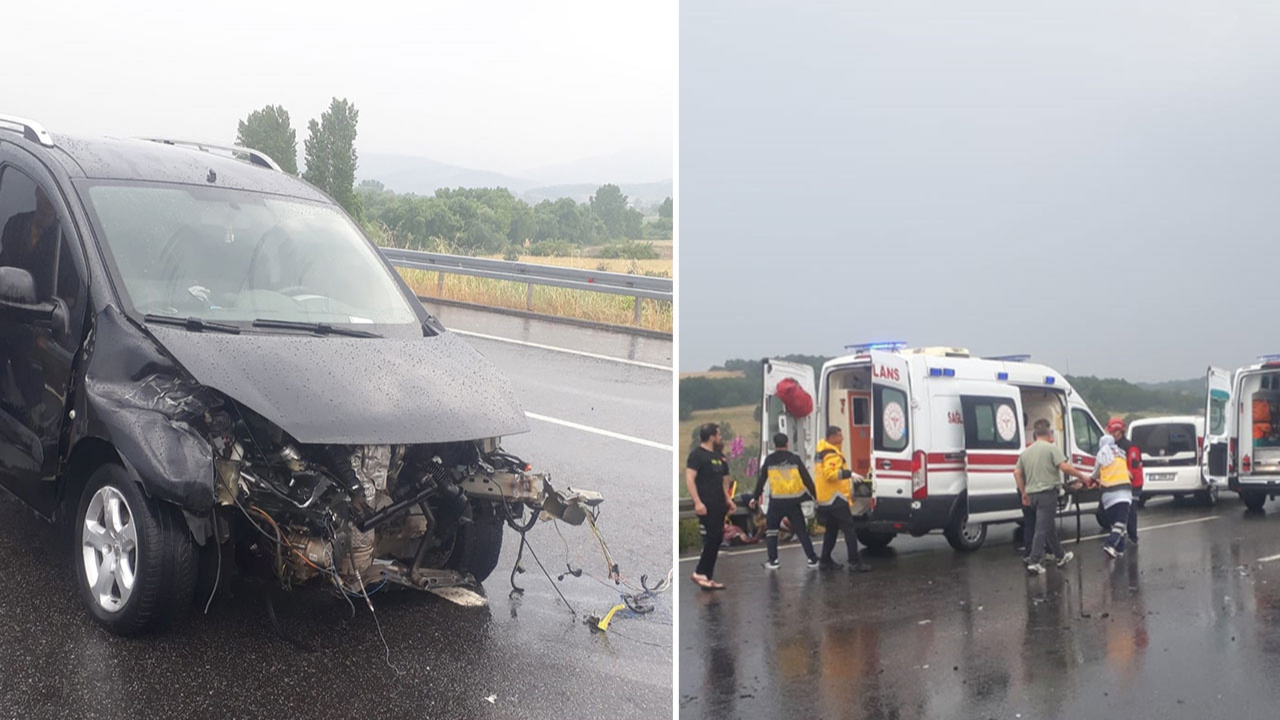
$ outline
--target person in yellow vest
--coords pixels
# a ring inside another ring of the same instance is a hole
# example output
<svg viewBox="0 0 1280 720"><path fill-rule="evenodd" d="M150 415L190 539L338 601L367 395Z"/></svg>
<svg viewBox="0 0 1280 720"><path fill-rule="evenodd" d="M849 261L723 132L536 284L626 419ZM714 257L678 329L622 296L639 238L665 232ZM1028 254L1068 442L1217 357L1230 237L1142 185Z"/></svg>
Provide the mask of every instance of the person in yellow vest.
<svg viewBox="0 0 1280 720"><path fill-rule="evenodd" d="M1093 477L1102 488L1101 503L1112 531L1103 545L1103 550L1110 558L1116 558L1124 554L1132 492L1131 477L1126 454L1118 446L1114 437L1105 434L1101 439Z"/></svg>
<svg viewBox="0 0 1280 720"><path fill-rule="evenodd" d="M822 570L834 570L841 566L832 559L839 533L843 530L848 553L849 568L856 572L867 572L872 568L862 562L859 555L855 533L855 523L851 510L853 500L852 485L855 476L849 468L842 453L843 433L839 426L829 426L825 438L818 442L815 484L819 518L825 527L819 566ZM862 482L863 478L858 476L857 481Z"/></svg>
<svg viewBox="0 0 1280 720"><path fill-rule="evenodd" d="M773 436L774 452L767 456L760 469L757 485L749 506L755 509L767 482L770 492L770 499L766 513L766 537L768 560L763 567L772 570L780 567L777 550L779 528L784 517L788 519L808 558L807 565L811 568L818 567L819 561L811 542L802 508L802 503L806 495L817 496L812 478L800 457L789 450L789 438L784 432Z"/></svg>

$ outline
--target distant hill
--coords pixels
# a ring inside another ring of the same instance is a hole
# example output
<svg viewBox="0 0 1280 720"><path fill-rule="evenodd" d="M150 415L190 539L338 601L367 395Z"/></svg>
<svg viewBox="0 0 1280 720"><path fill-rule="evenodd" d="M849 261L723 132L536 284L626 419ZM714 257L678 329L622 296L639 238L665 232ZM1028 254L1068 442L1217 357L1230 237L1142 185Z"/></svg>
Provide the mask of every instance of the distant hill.
<svg viewBox="0 0 1280 720"><path fill-rule="evenodd" d="M1151 390L1162 392L1170 392L1182 394L1189 394L1203 399L1206 392L1206 381L1205 377L1194 378L1194 379L1148 383L1135 383L1140 387Z"/></svg>
<svg viewBox="0 0 1280 720"><path fill-rule="evenodd" d="M557 185L534 188L520 193L521 197L531 204L536 204L543 200L553 200L564 197L572 198L577 202L587 202L590 198L603 183L578 183L580 184ZM646 205L661 203L665 198L673 196L673 180L667 180L662 182L646 183L616 183L632 203L640 202Z"/></svg>
<svg viewBox="0 0 1280 720"><path fill-rule="evenodd" d="M542 183L537 181L509 176L499 173L451 165L426 158L391 154L378 154L370 153L359 156L358 181L369 179L380 181L387 189L400 193L413 193L421 195L433 195L437 188L463 188L504 187L517 194Z"/></svg>
<svg viewBox="0 0 1280 720"><path fill-rule="evenodd" d="M403 194L432 195L439 188L505 188L530 204L562 198L571 198L578 202L586 202L602 184L611 182L618 185L631 201L654 206L673 194L673 181L630 183L611 178L597 181L590 176L580 176L580 180L591 181L562 184L542 176L537 178L512 176L496 172L452 165L427 158L393 154L368 153L360 155L356 181L375 180L380 182L389 190Z"/></svg>

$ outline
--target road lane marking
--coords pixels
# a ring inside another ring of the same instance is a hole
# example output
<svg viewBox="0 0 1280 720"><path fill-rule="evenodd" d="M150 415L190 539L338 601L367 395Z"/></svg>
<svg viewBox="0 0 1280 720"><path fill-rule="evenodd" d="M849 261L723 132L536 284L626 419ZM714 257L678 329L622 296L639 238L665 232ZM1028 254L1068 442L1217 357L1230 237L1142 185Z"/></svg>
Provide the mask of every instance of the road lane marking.
<svg viewBox="0 0 1280 720"><path fill-rule="evenodd" d="M674 369L668 366L632 360L605 355L512 339L508 338L461 330L451 329L450 331L460 335L507 343L601 360L634 366L670 372Z"/></svg>
<svg viewBox="0 0 1280 720"><path fill-rule="evenodd" d="M1278 554L1259 559L1255 562L1262 563L1269 562L1277 560L1280 560L1280 554Z"/></svg>
<svg viewBox="0 0 1280 720"><path fill-rule="evenodd" d="M1138 529L1139 535L1143 532L1158 529L1185 525L1213 520L1222 518L1220 516L1215 515L1181 521L1143 527ZM1067 540L1062 540L1063 544L1069 543L1082 542L1089 540L1100 539L1109 537L1109 533L1082 537L1078 541L1074 538Z"/></svg>
<svg viewBox="0 0 1280 720"><path fill-rule="evenodd" d="M1222 516L1210 516L1175 522L1143 527L1138 530L1139 534L1147 531L1196 523L1218 519ZM720 555L742 555L767 551L767 548L760 547L742 550L730 551L722 550ZM1106 538L1110 534L1100 534L1102 535L1084 536L1078 541L1074 538L1061 540L1063 544ZM790 543L779 546L779 550L802 547L798 543ZM682 558L678 562L688 562L697 560L700 556L694 556ZM1258 562L1263 562L1280 559L1280 554L1272 557L1259 560ZM1069 519L1069 515L1059 519Z"/></svg>
<svg viewBox="0 0 1280 720"><path fill-rule="evenodd" d="M525 413L528 418L577 430L657 449L674 452L674 446L659 443L627 435L567 421L536 414L526 411Z"/></svg>

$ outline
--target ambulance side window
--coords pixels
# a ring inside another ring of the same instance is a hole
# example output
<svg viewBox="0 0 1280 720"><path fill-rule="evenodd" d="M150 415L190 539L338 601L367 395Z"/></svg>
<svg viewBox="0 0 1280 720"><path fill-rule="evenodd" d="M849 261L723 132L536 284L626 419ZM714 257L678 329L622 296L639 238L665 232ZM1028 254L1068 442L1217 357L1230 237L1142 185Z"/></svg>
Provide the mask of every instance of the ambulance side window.
<svg viewBox="0 0 1280 720"><path fill-rule="evenodd" d="M961 396L963 414L966 449L981 450L1019 450L1022 446L1020 438L1021 429L1014 402L1008 398Z"/></svg>
<svg viewBox="0 0 1280 720"><path fill-rule="evenodd" d="M1071 413L1076 444L1079 449L1090 454L1096 454L1099 448L1102 431L1087 413L1080 409L1072 409Z"/></svg>
<svg viewBox="0 0 1280 720"><path fill-rule="evenodd" d="M873 389L874 429L874 450L896 452L906 449L909 443L908 420L908 404L906 394L899 390L887 386L875 385Z"/></svg>

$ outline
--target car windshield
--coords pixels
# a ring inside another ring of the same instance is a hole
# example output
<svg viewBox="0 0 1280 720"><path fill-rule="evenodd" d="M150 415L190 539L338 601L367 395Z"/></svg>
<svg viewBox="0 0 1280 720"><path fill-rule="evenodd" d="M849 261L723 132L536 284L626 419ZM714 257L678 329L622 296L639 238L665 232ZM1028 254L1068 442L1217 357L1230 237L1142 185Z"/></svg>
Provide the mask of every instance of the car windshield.
<svg viewBox="0 0 1280 720"><path fill-rule="evenodd" d="M227 322L278 320L335 325L360 324L398 325L417 322L416 314L372 248L347 218L333 206L291 198L212 187L105 183L90 185L88 193L120 287L138 313L198 318Z"/></svg>

